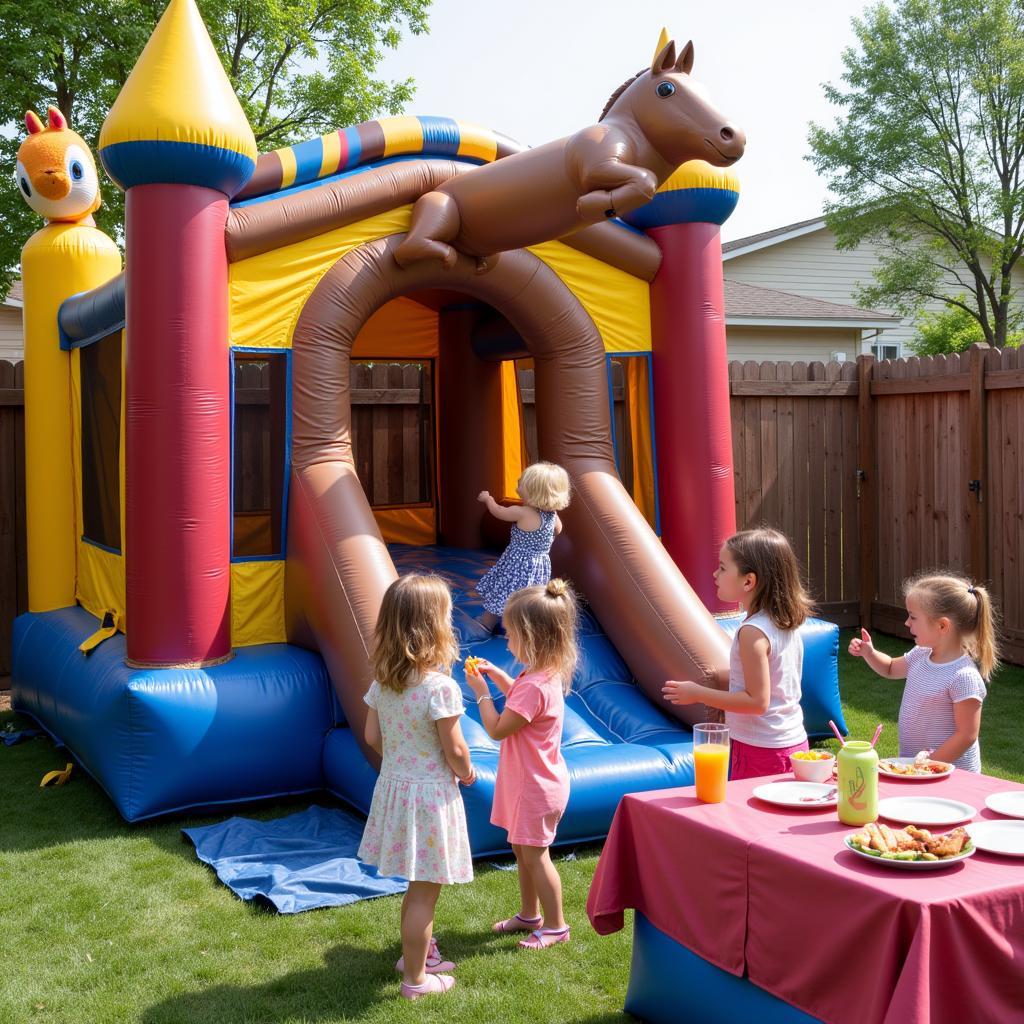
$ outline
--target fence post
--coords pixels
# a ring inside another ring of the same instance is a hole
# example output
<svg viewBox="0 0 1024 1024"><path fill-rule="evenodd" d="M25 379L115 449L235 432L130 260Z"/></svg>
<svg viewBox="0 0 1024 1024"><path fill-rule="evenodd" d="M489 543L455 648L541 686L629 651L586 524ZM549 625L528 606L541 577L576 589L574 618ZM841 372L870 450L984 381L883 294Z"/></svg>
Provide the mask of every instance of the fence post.
<svg viewBox="0 0 1024 1024"><path fill-rule="evenodd" d="M876 486L876 438L873 400L871 393L871 383L875 358L871 355L860 355L857 360L858 366L858 466L857 470L858 530L860 573L859 615L862 627L872 629L872 607L876 594L877 557L876 544L878 525L878 498Z"/></svg>
<svg viewBox="0 0 1024 1024"><path fill-rule="evenodd" d="M970 574L974 580L982 581L988 579L988 531L984 492L987 481L987 418L985 380L986 364L990 346L984 343L975 343L969 349L969 365L970 381L968 425L969 433L969 478L968 487L974 499L968 499L968 513Z"/></svg>

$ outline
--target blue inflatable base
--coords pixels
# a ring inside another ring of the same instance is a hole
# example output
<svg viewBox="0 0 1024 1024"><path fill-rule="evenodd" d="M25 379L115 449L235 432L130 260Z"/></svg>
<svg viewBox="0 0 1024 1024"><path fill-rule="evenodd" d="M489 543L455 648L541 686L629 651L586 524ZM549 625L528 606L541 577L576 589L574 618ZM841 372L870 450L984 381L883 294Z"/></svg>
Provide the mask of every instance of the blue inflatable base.
<svg viewBox="0 0 1024 1024"><path fill-rule="evenodd" d="M54 739L69 748L85 770L102 786L124 818L132 822L160 814L321 790L323 738L334 725L327 674L320 656L285 644L240 648L228 663L208 669L151 670L126 667L124 635L108 638L86 658L77 646L98 628L98 620L78 606L45 613L27 613L14 620L12 707L34 718Z"/></svg>
<svg viewBox="0 0 1024 1024"><path fill-rule="evenodd" d="M346 724L320 655L284 644L239 648L230 662L207 670L139 670L125 666L125 637L116 634L85 657L77 646L98 627L97 619L79 607L28 614L15 620L12 695L14 708L33 717L54 739L65 745L108 794L124 818L135 821L163 814L326 789L365 814L376 778ZM645 696L594 617L584 609L580 624L580 664L566 708L562 745L571 778L570 802L557 832L560 844L604 837L623 794L683 786L693 783L692 732ZM494 557L476 551L398 546L390 550L400 572L437 571L452 584L461 655L480 655L510 671L517 671L503 638L492 636L478 621L483 609L473 588ZM473 851L482 856L507 850L506 834L489 823L499 749L482 728L473 696L465 685L461 659L452 672L462 687L468 710L462 724L480 780L464 794ZM802 706L809 735L828 735L829 717L845 732L839 701L837 667L838 627L814 619L802 626L805 648ZM720 620L727 631L736 629L739 619Z"/></svg>
<svg viewBox="0 0 1024 1024"><path fill-rule="evenodd" d="M760 988L745 978L734 976L703 959L659 930L643 914L636 912L634 922L633 947L630 977L624 1008L629 1013L651 1024L675 1024L682 1020L699 1021L703 1024L734 1024L738 1021L755 1021L759 1024L822 1024L822 1022Z"/></svg>

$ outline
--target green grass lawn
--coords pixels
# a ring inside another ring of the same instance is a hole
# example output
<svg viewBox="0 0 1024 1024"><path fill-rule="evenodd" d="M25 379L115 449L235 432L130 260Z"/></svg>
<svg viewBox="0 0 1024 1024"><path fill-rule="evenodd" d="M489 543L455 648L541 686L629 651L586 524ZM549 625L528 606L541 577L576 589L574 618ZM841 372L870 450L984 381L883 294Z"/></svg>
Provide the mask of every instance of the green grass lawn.
<svg viewBox="0 0 1024 1024"><path fill-rule="evenodd" d="M179 829L224 818L217 816L129 826L120 819L101 790L80 771L63 788L39 790L39 778L65 761L47 740L34 740L0 751L0 1022L68 1024L331 1024L342 1021L593 1022L627 1021L621 1010L627 980L630 949L629 930L599 939L587 925L583 906L599 852L598 844L558 852L568 915L575 928L572 943L540 954L520 952L513 939L491 936L491 921L517 910L516 876L481 864L474 884L444 890L435 927L444 952L458 961L458 986L450 997L411 1004L398 999L398 897L382 898L339 909L282 917L238 901L195 856ZM986 772L1024 781L1020 738L1024 669L1005 669L993 684L983 719L983 755ZM847 721L854 736L869 738L878 721L885 721L881 753L895 754L900 687L882 680L843 653L840 668ZM305 806L305 801L254 806L237 812L263 818L277 817ZM904 651L905 642L875 638L882 650ZM13 717L3 713L0 728Z"/></svg>

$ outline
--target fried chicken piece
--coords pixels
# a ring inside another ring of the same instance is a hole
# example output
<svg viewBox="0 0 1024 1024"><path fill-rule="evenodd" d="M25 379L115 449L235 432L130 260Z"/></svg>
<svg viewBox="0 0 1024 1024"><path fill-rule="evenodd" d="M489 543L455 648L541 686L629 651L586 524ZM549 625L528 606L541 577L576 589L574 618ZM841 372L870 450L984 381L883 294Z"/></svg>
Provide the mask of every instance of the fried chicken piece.
<svg viewBox="0 0 1024 1024"><path fill-rule="evenodd" d="M934 837L927 844L928 851L939 857L947 857L959 855L968 838L968 834L962 826L942 836Z"/></svg>

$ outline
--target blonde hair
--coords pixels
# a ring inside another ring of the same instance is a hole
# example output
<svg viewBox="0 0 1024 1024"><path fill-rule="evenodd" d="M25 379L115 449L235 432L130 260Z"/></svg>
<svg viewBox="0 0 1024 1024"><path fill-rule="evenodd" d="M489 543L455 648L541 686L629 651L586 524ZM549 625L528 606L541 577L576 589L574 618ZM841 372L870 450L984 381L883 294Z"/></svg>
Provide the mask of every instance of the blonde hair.
<svg viewBox="0 0 1024 1024"><path fill-rule="evenodd" d="M409 574L394 581L385 592L375 630L372 665L375 677L381 686L398 692L416 684L426 671L438 669L448 672L458 655L458 646L451 622L452 601L448 584L438 575Z"/></svg>
<svg viewBox="0 0 1024 1024"><path fill-rule="evenodd" d="M537 462L527 467L520 476L517 486L518 493L526 504L542 511L560 511L570 504L570 482L566 470L560 466L549 462Z"/></svg>
<svg viewBox="0 0 1024 1024"><path fill-rule="evenodd" d="M983 679L988 681L999 663L999 653L996 632L997 615L990 595L984 586L972 583L969 579L953 574L926 573L906 580L903 589L905 599L912 596L920 600L922 608L929 617L936 619L944 617L948 619L961 638L962 647L977 664Z"/></svg>
<svg viewBox="0 0 1024 1024"><path fill-rule="evenodd" d="M739 532L728 539L725 544L742 575L754 574L757 580L750 608L751 615L764 610L779 629L790 630L798 628L813 612L813 605L802 583L798 562L787 537L779 531L768 528L758 528Z"/></svg>
<svg viewBox="0 0 1024 1024"><path fill-rule="evenodd" d="M533 586L513 593L506 604L503 614L503 623L507 633L514 636L519 655L529 670L548 670L560 677L564 693L569 693L578 657L576 637L577 615L577 603L571 588L564 580L555 578L549 581L546 586Z"/></svg>

